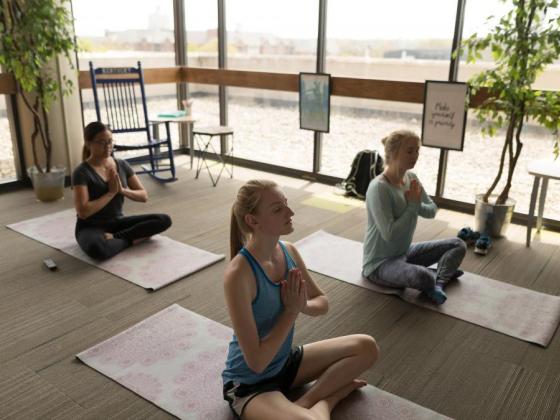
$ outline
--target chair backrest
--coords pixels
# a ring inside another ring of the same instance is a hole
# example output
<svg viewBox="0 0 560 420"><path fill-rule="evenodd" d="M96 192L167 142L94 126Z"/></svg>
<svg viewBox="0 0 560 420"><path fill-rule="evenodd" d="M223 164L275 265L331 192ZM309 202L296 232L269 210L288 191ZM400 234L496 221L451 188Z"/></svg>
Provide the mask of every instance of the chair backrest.
<svg viewBox="0 0 560 420"><path fill-rule="evenodd" d="M113 133L121 133L145 131L150 141L150 134L143 75L140 61L137 67L118 67L94 68L93 63L89 62L92 87L94 96L97 119L103 121L109 125ZM105 119L101 114L101 108L105 109Z"/></svg>

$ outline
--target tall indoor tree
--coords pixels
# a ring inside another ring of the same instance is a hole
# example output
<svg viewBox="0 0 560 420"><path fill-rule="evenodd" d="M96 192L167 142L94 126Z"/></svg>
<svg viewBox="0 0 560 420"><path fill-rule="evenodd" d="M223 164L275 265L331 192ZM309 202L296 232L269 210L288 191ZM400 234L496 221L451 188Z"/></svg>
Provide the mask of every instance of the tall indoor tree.
<svg viewBox="0 0 560 420"><path fill-rule="evenodd" d="M482 124L484 133L495 136L500 128L505 127L505 136L496 177L484 195L483 199L486 203L504 174L507 155L507 177L504 189L497 195L496 204L504 204L508 198L516 165L523 147L522 137L524 124L530 119L551 130L556 137L554 152L558 157L558 137L560 126L560 93L556 91L532 90L536 79L548 65L558 60L560 53L560 18L557 0L508 0L512 7L484 37L479 37L476 33L464 41L461 47L466 54L467 62L472 63L481 58L484 51L490 50L495 61L494 67L477 74L469 80L473 95L482 90L487 89L487 98L475 111L477 118Z"/></svg>
<svg viewBox="0 0 560 420"><path fill-rule="evenodd" d="M0 66L14 77L17 91L26 107L33 116L32 149L35 166L40 173L50 172L52 164L52 140L47 116L52 103L62 95L69 94L73 88L72 81L63 76L59 81L50 70L49 66L55 58L62 54L72 63L70 54L75 51L75 40L72 28L72 19L69 0L1 0L0 17ZM44 151L44 164L40 162L38 147L42 147Z"/></svg>

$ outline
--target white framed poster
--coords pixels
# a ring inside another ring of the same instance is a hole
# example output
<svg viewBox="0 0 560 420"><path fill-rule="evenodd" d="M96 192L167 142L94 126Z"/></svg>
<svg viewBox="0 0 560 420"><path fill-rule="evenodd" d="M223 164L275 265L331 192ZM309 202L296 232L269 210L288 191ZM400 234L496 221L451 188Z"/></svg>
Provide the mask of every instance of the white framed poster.
<svg viewBox="0 0 560 420"><path fill-rule="evenodd" d="M299 76L299 100L300 122L300 129L305 129L329 133L330 109L330 103L331 81L330 74L318 73L306 73L302 72Z"/></svg>
<svg viewBox="0 0 560 420"><path fill-rule="evenodd" d="M424 101L422 125L422 145L442 149L462 151L463 147L469 96L469 89L467 83L456 82L434 81L425 81Z"/></svg>

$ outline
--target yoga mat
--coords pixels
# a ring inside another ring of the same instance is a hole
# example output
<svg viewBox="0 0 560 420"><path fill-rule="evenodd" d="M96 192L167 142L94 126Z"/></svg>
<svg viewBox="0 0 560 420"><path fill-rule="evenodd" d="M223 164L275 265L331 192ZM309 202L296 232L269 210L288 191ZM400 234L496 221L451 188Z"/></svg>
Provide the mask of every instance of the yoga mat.
<svg viewBox="0 0 560 420"><path fill-rule="evenodd" d="M353 199L347 198L333 194L315 194L301 202L304 205L331 211L338 213L345 213L359 207L364 207L363 202Z"/></svg>
<svg viewBox="0 0 560 420"><path fill-rule="evenodd" d="M394 294L406 301L516 338L546 347L552 339L560 321L560 297L534 291L467 272L458 279L453 281L446 287L447 301L442 305L438 306L431 303L422 296L420 292L414 289L397 289L380 287L362 277L362 243L333 235L323 231L318 231L295 243L308 269L352 284L386 294Z"/></svg>
<svg viewBox="0 0 560 420"><path fill-rule="evenodd" d="M351 211L354 207L349 205L345 205L345 204L330 200L320 197L316 197L314 196L302 201L302 204L320 209L327 210L342 214Z"/></svg>
<svg viewBox="0 0 560 420"><path fill-rule="evenodd" d="M124 386L168 412L182 419L234 419L227 404L223 399L221 373L224 368L228 344L233 332L230 328L194 313L174 304L142 321L117 335L78 354L78 358L89 366ZM371 386L367 386L353 393L334 410L332 419L444 419L448 418L411 402Z"/></svg>
<svg viewBox="0 0 560 420"><path fill-rule="evenodd" d="M127 249L108 260L100 262L90 258L81 250L76 241L74 235L76 216L74 208L8 225L7 227L30 238L38 241L142 287L151 290L155 290L222 260L224 256L211 253L192 246L181 243L161 235L156 235L148 240Z"/></svg>

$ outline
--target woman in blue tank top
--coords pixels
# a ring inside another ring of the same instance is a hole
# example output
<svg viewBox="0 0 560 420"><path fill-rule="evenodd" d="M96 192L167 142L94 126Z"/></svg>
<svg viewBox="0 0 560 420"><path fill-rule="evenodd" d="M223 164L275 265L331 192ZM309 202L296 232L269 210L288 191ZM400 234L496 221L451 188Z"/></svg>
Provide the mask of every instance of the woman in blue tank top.
<svg viewBox="0 0 560 420"><path fill-rule="evenodd" d="M294 214L288 205L286 198L274 182L253 180L246 183L239 191L232 208L231 233L231 260L225 272L224 287L226 300L234 331L230 344L225 368L222 374L224 385L223 393L236 417L247 419L287 418L328 419L333 408L352 391L367 384L357 377L374 364L378 354L378 348L373 338L367 335L351 335L293 347L294 324L300 312L310 316L322 315L328 311L328 299L309 274L297 250L292 244L280 241L280 236L293 233L292 218ZM300 398L293 402L286 397L287 390L317 380Z"/></svg>

